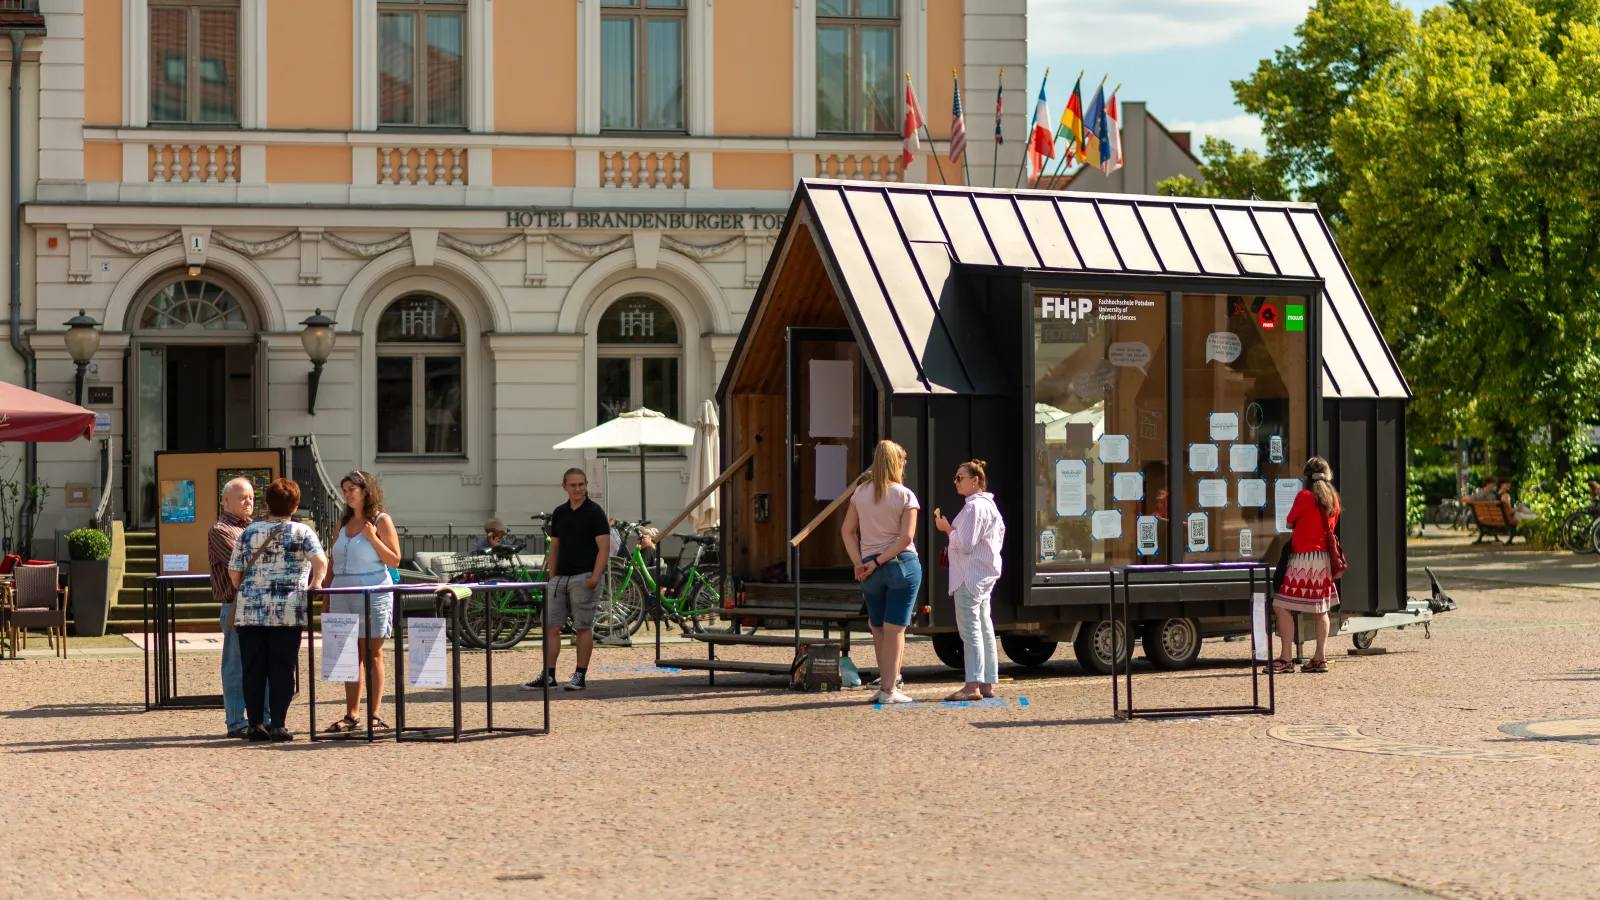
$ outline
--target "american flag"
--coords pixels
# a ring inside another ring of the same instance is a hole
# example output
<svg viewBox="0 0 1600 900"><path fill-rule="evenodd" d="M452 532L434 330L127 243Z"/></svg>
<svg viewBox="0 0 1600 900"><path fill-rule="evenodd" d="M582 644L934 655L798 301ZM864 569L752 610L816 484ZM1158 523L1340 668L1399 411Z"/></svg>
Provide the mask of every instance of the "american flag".
<svg viewBox="0 0 1600 900"><path fill-rule="evenodd" d="M997 88L997 99L994 138L996 144L1003 144L1002 123L1001 119L1003 111L1003 82L1004 68L1000 68L1000 84Z"/></svg>
<svg viewBox="0 0 1600 900"><path fill-rule="evenodd" d="M966 148L966 132L958 78L955 78L954 95L952 114L953 118L951 128L948 158L953 162L959 161Z"/></svg>

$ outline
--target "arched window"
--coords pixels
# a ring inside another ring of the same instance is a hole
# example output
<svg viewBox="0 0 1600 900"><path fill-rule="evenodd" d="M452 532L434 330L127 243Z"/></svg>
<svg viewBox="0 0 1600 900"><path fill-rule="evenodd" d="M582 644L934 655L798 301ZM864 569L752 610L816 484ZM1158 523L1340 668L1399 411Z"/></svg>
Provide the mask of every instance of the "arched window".
<svg viewBox="0 0 1600 900"><path fill-rule="evenodd" d="M461 322L449 304L437 298L421 294L404 296L392 302L380 317L377 330L377 450L378 454L458 456L464 454L464 349Z"/></svg>
<svg viewBox="0 0 1600 900"><path fill-rule="evenodd" d="M600 318L597 340L597 424L608 421L622 412L646 406L673 419L680 419L682 338L678 322L669 309L659 301L645 296L629 296L614 302ZM660 448L660 452L681 453L681 448Z"/></svg>
<svg viewBox="0 0 1600 900"><path fill-rule="evenodd" d="M150 298L139 319L138 329L175 331L193 328L205 330L250 330L243 308L227 287L207 279L189 278L176 281L160 289Z"/></svg>

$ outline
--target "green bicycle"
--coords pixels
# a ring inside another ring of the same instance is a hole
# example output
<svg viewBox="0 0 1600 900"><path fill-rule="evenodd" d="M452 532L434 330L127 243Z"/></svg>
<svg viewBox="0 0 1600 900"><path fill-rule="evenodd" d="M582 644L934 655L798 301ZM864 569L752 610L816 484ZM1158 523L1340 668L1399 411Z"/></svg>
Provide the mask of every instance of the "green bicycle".
<svg viewBox="0 0 1600 900"><path fill-rule="evenodd" d="M463 603L456 605L453 626L463 646L478 649L490 646L497 650L508 649L517 645L543 616L544 598L542 588L533 589L477 590ZM451 583L540 582L545 580L543 569L526 566L519 554L527 546L510 540L487 550L458 556L441 565Z"/></svg>
<svg viewBox="0 0 1600 900"><path fill-rule="evenodd" d="M608 566L609 589L601 611L606 613L607 636L617 639L636 633L648 617L651 597L660 593L663 616L686 633L725 630L727 626L719 616L729 592L719 567L705 563L706 552L718 544L715 536L677 535L684 543L677 562L665 573L661 587L644 557L642 535L647 522L630 523L618 521L617 528L633 546L627 556L613 557ZM597 615L596 628L598 634L602 626L601 617Z"/></svg>

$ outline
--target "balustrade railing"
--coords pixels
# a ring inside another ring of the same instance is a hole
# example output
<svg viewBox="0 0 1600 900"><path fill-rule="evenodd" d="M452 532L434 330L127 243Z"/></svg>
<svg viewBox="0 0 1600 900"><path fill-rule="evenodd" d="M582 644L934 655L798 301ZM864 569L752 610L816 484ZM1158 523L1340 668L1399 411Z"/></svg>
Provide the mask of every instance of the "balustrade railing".
<svg viewBox="0 0 1600 900"><path fill-rule="evenodd" d="M469 184L468 157L466 148L404 147L378 147L378 185L412 185L459 186Z"/></svg>
<svg viewBox="0 0 1600 900"><path fill-rule="evenodd" d="M190 144L167 143L149 145L150 162L149 182L198 184L239 183L240 149L237 144L200 143Z"/></svg>
<svg viewBox="0 0 1600 900"><path fill-rule="evenodd" d="M601 156L601 172L600 183L602 188L641 189L686 189L689 185L689 153L681 151L602 151Z"/></svg>
<svg viewBox="0 0 1600 900"><path fill-rule="evenodd" d="M887 182L897 182L901 180L898 155L893 153L874 153L817 153L816 158L816 176L823 178Z"/></svg>

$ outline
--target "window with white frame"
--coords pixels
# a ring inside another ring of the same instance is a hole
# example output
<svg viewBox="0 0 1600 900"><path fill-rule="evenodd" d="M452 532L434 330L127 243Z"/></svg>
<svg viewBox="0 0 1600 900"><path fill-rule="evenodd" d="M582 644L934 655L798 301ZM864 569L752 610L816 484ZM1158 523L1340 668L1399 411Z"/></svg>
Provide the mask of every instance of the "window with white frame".
<svg viewBox="0 0 1600 900"><path fill-rule="evenodd" d="M601 424L626 411L646 407L674 419L680 419L683 345L678 321L664 304L652 298L641 296L628 296L616 301L604 313L598 326L597 349L596 423ZM682 454L681 447L648 448L651 453Z"/></svg>
<svg viewBox="0 0 1600 900"><path fill-rule="evenodd" d="M816 37L816 128L818 132L856 134L898 133L901 128L898 111L899 0L817 0Z"/></svg>
<svg viewBox="0 0 1600 900"><path fill-rule="evenodd" d="M464 455L464 346L461 322L449 304L435 297L420 294L401 297L390 304L380 318L377 331L377 453L390 455L455 456Z"/></svg>
<svg viewBox="0 0 1600 900"><path fill-rule="evenodd" d="M685 39L687 23L687 0L603 0L601 23L601 129L609 130L683 131L685 127Z"/></svg>
<svg viewBox="0 0 1600 900"><path fill-rule="evenodd" d="M239 125L239 0L162 0L149 6L149 121L153 124L190 124Z"/></svg>
<svg viewBox="0 0 1600 900"><path fill-rule="evenodd" d="M378 27L378 123L383 126L466 128L466 0L380 0Z"/></svg>

